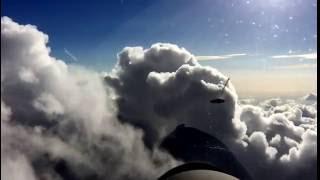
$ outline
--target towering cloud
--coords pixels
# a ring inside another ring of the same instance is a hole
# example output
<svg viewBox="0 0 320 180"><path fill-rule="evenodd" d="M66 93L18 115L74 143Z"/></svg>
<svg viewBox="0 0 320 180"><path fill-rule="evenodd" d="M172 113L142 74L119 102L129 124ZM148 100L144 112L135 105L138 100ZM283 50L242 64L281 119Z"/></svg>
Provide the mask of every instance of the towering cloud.
<svg viewBox="0 0 320 180"><path fill-rule="evenodd" d="M203 130L224 139L231 137L235 138L240 133L237 131L243 131L241 123L233 118L236 107L237 95L231 83L228 84L224 92L222 92L223 85L228 78L217 70L210 67L204 67L198 64L194 56L184 49L172 44L167 44L159 43L154 45L149 49L144 49L141 47L128 47L118 54L119 59L118 63L111 73L105 78L108 85L114 88L118 97L117 100L120 114L124 121L129 122L144 129L150 139L146 139L147 142L155 142L164 135L172 130L177 124L184 123ZM211 104L209 101L215 98L224 98L226 102L220 105Z"/></svg>
<svg viewBox="0 0 320 180"><path fill-rule="evenodd" d="M46 46L49 37L34 26L17 24L7 17L2 17L1 22L1 136L1 178L14 180L27 179L140 179L150 179L158 176L177 163L170 156L156 149L147 149L142 140L144 132L128 124L119 122L116 117L117 109L113 101L111 92L108 87L104 85L103 80L99 74L80 67L68 66L62 61L50 56L50 48Z"/></svg>
<svg viewBox="0 0 320 180"><path fill-rule="evenodd" d="M79 66L71 66L51 56L47 35L41 32L34 26L17 24L7 17L1 17L1 167L1 177L8 180L32 179L109 179L113 180L132 179L154 179L162 173L180 163L168 154L157 148L164 136L179 124L183 123L197 128L215 136L228 145L255 179L316 179L317 139L317 126L316 93L301 99L291 100L278 98L261 101L255 99L239 100L231 80L223 92L222 89L227 77L214 68L201 66L193 55L185 49L172 44L158 43L147 49L140 47L126 47L118 55L117 65L103 77L98 73ZM224 98L225 102L221 104L211 104L210 99Z"/></svg>

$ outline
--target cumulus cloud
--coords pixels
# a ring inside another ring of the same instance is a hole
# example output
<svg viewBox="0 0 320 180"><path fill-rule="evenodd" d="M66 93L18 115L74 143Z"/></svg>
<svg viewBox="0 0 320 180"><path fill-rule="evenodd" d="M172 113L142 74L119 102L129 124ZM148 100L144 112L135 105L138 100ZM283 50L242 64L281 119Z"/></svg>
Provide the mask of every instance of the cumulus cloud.
<svg viewBox="0 0 320 180"><path fill-rule="evenodd" d="M274 146L280 145L279 144L281 140L281 136L278 134L277 134L270 140L270 144Z"/></svg>
<svg viewBox="0 0 320 180"><path fill-rule="evenodd" d="M307 95L303 97L303 100L307 101L311 101L316 102L317 100L317 94L313 93L311 93L307 94Z"/></svg>
<svg viewBox="0 0 320 180"><path fill-rule="evenodd" d="M254 132L255 131L264 131L266 127L268 123L269 125L268 119L263 116L262 108L250 105L243 105L241 111L240 118L245 124L246 122L247 130L247 134L250 134Z"/></svg>
<svg viewBox="0 0 320 180"><path fill-rule="evenodd" d="M317 151L316 147L317 143L316 139L317 135L317 120L316 116L317 112L314 106L305 104L301 99L292 100L276 98L266 100L254 105L250 105L246 104L241 106L241 111L239 118L246 123L247 128L246 135L242 140L247 144L244 148L236 148L235 152L245 165L253 174L253 176L259 179L298 179L303 177L309 179L316 179L316 169ZM265 171L274 173L271 175L265 174Z"/></svg>
<svg viewBox="0 0 320 180"><path fill-rule="evenodd" d="M237 95L231 82L229 83L221 97L221 91L227 78L220 72L214 68L201 66L193 55L184 49L172 44L159 43L153 45L148 50L141 47L128 47L118 54L119 59L118 63L111 73L105 77L106 83L116 90L119 113L124 121L128 122L144 129L147 134L146 142L155 142L173 129L177 125L183 123L201 129L222 139L236 139L241 133L243 126L241 122L233 118L236 109L237 99ZM209 101L215 98L223 98L226 100L224 104L220 105L211 104Z"/></svg>
<svg viewBox="0 0 320 180"><path fill-rule="evenodd" d="M252 104L256 105L257 104L257 100L253 98L247 98L243 99L240 99L239 102L240 105L247 105L249 104L254 105Z"/></svg>
<svg viewBox="0 0 320 180"><path fill-rule="evenodd" d="M302 139L300 143L296 146L290 148L288 153L281 156L279 161L289 169L287 171L291 172L291 176L297 179L301 178L306 177L309 179L316 179L317 170L317 133L318 132L310 130L306 130L302 136ZM300 172L295 171L299 168Z"/></svg>
<svg viewBox="0 0 320 180"><path fill-rule="evenodd" d="M264 100L252 99L239 99L231 80L222 94L222 89L227 77L217 69L200 65L196 57L185 49L176 45L165 43L156 43L149 48L137 47L125 47L118 55L118 62L111 72L100 74L82 67L66 64L62 61L51 56L47 36L32 25L19 25L7 17L1 17L1 174L1 178L17 180L24 179L109 179L113 180L132 179L154 179L179 163L172 156L157 148L163 137L179 124L184 123L213 135L227 144L255 179L316 179L317 138L317 124L316 95L311 95L298 99L286 99L276 98ZM213 104L209 101L216 98L225 98L224 104Z"/></svg>
<svg viewBox="0 0 320 180"><path fill-rule="evenodd" d="M263 153L267 158L274 159L276 154L277 154L277 149L273 147L269 146L268 142L264 133L260 131L256 131L252 133L248 139L249 143L249 147L248 148L249 150L252 145L253 147L253 149L258 151L258 153Z"/></svg>
<svg viewBox="0 0 320 180"><path fill-rule="evenodd" d="M67 65L62 61L50 56L50 48L46 45L48 41L48 36L38 30L35 26L18 24L7 17L1 17L1 24L1 146L1 177L14 180L27 179L139 179L152 179L178 163L172 157L156 148L152 149L146 148L143 141L143 131L128 124L119 122L117 118L117 108L114 103L112 91L107 87L99 74L81 67Z"/></svg>

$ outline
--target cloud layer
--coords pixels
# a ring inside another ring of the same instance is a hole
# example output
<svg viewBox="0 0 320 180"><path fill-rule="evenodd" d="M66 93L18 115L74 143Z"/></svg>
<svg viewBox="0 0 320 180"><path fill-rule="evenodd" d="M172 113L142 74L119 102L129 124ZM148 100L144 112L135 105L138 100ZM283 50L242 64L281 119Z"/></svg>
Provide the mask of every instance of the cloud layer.
<svg viewBox="0 0 320 180"><path fill-rule="evenodd" d="M1 178L12 180L29 179L47 179L51 180L70 179L109 179L113 180L134 179L154 179L166 171L180 163L168 154L157 148L164 136L181 123L198 128L217 137L229 146L255 179L316 179L317 139L317 94L310 94L300 99L270 99L261 101L254 99L239 99L231 81L222 93L221 89L227 78L215 68L202 66L198 63L196 57L185 49L172 44L158 43L146 49L139 47L126 47L118 55L118 62L111 72L103 76L83 67L67 65L62 61L50 56L50 49L47 45L49 37L31 25L19 25L7 17L1 17ZM225 98L225 104L210 104L210 99Z"/></svg>
<svg viewBox="0 0 320 180"><path fill-rule="evenodd" d="M270 99L260 102L248 101L244 101L245 105L241 105L240 119L246 123L247 130L246 135L242 140L245 144L244 148L237 149L235 152L245 165L252 172L254 177L260 177L257 179L298 179L303 178L312 179L316 179L317 149L317 119L316 100L313 100L314 105L305 101L307 100L298 100ZM274 172L271 174L266 172Z"/></svg>

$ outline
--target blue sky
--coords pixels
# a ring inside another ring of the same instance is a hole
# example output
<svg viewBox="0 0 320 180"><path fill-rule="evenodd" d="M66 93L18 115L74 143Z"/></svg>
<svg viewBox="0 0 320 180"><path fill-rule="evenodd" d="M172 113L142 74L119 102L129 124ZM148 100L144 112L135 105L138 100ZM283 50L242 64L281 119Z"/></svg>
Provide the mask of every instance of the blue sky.
<svg viewBox="0 0 320 180"><path fill-rule="evenodd" d="M316 78L316 58L305 58L305 54L316 54L316 43L317 39L316 24L316 15L317 7L316 0L184 0L107 0L103 1L65 0L46 1L40 0L2 0L2 16L7 16L21 24L34 24L42 31L49 35L49 45L52 50L52 55L69 63L78 63L102 71L109 71L116 62L116 55L124 46L142 46L146 48L157 42L169 42L184 47L197 56L207 56L208 60L200 62L206 65L210 65L234 75L240 71L247 74L251 71L263 70L268 72L272 69L288 75L292 74L298 70L302 76L310 76ZM244 55L218 60L211 60L209 56L221 56L230 54L242 54ZM282 56L282 58L275 58L271 56ZM315 83L312 77L310 83Z"/></svg>

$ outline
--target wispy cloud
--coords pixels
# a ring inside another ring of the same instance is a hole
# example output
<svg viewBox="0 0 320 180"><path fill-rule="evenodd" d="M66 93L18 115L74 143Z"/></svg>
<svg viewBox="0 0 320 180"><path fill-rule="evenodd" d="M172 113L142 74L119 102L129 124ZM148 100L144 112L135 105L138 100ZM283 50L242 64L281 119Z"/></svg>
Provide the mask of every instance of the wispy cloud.
<svg viewBox="0 0 320 180"><path fill-rule="evenodd" d="M282 70L287 69L293 69L291 70L298 69L304 69L317 68L317 64L292 64L294 65L279 66L274 67L274 69L284 69Z"/></svg>
<svg viewBox="0 0 320 180"><path fill-rule="evenodd" d="M295 54L281 55L271 56L271 58L276 59L308 59L313 60L317 59L317 52L313 53L303 54Z"/></svg>
<svg viewBox="0 0 320 180"><path fill-rule="evenodd" d="M226 55L212 56L196 56L196 59L199 61L204 61L219 60L230 59L235 57L246 56L247 54L242 53L240 54L230 54Z"/></svg>
<svg viewBox="0 0 320 180"><path fill-rule="evenodd" d="M74 61L78 61L78 58L76 57L69 51L65 48L64 47L64 52Z"/></svg>

